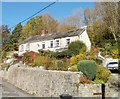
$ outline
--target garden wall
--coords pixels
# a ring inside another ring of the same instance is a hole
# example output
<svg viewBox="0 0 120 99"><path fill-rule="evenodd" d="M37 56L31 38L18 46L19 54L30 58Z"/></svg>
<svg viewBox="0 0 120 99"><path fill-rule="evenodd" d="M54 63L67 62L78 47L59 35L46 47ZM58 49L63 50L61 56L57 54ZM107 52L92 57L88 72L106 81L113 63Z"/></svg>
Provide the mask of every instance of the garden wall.
<svg viewBox="0 0 120 99"><path fill-rule="evenodd" d="M42 70L41 70L38 68L31 68L19 67L11 66L8 71L4 74L4 78L8 80L11 83L25 91L31 94L41 97L49 97L53 96L54 97L59 97L59 95L64 94L71 94L72 96L79 97L101 97L101 84L82 84L78 85L79 79L82 74L78 72L60 71ZM111 94L108 87L106 87L107 92L106 94L108 97L113 96L114 93Z"/></svg>

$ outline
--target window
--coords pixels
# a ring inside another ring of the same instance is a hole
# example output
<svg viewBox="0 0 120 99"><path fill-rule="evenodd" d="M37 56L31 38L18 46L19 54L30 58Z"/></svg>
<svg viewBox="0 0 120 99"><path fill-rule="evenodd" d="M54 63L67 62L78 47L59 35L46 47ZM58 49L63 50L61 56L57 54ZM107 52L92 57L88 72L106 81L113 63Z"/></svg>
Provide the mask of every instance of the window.
<svg viewBox="0 0 120 99"><path fill-rule="evenodd" d="M26 49L27 51L30 50L30 44L28 44L30 43L26 44Z"/></svg>
<svg viewBox="0 0 120 99"><path fill-rule="evenodd" d="M56 40L56 47L59 47L59 40Z"/></svg>
<svg viewBox="0 0 120 99"><path fill-rule="evenodd" d="M53 48L53 41L50 41L50 48Z"/></svg>
<svg viewBox="0 0 120 99"><path fill-rule="evenodd" d="M45 43L42 44L42 49L45 49Z"/></svg>
<svg viewBox="0 0 120 99"><path fill-rule="evenodd" d="M69 45L70 43L70 39L66 39L66 45Z"/></svg>

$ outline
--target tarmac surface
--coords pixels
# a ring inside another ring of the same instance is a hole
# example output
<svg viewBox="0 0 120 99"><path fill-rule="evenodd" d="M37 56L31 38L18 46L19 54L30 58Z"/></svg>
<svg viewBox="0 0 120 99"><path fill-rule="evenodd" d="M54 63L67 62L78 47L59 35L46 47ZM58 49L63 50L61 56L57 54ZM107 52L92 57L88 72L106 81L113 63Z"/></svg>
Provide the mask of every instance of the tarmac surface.
<svg viewBox="0 0 120 99"><path fill-rule="evenodd" d="M33 97L33 96L27 93L20 89L9 83L5 80L0 78L0 98L1 98L5 99L3 98L8 99L6 98L4 97Z"/></svg>

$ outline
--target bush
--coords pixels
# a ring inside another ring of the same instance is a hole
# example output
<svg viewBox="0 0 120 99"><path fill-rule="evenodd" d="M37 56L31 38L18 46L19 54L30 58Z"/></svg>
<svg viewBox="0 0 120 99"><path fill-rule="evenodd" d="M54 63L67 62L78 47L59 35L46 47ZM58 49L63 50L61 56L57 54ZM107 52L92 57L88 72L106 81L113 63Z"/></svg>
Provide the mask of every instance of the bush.
<svg viewBox="0 0 120 99"><path fill-rule="evenodd" d="M67 71L68 69L69 66L70 68L70 64L69 60L65 60L64 62L63 60L63 65L64 65L62 69L62 70Z"/></svg>
<svg viewBox="0 0 120 99"><path fill-rule="evenodd" d="M58 70L62 70L62 69L64 65L63 66L63 61L59 60L56 60L55 62L55 66L57 69Z"/></svg>
<svg viewBox="0 0 120 99"><path fill-rule="evenodd" d="M74 65L77 64L77 58L74 56L70 58L70 65Z"/></svg>
<svg viewBox="0 0 120 99"><path fill-rule="evenodd" d="M44 56L53 57L54 53L54 52L48 50L44 50L40 49L41 50L37 50L39 51L39 55L42 56Z"/></svg>
<svg viewBox="0 0 120 99"><path fill-rule="evenodd" d="M86 52L86 47L84 43L77 40L78 41L75 41L71 42L69 46L68 45L68 50L71 51L72 54L75 55L79 54L80 51L84 49Z"/></svg>
<svg viewBox="0 0 120 99"><path fill-rule="evenodd" d="M95 62L90 60L81 60L83 61L79 61L77 65L78 71L81 71L88 79L93 80L95 79L97 68L97 66Z"/></svg>
<svg viewBox="0 0 120 99"><path fill-rule="evenodd" d="M87 78L87 77L83 75L83 76L80 77L80 84L90 84L92 81L88 79Z"/></svg>
<svg viewBox="0 0 120 99"><path fill-rule="evenodd" d="M100 66L97 67L96 79L94 80L102 80L105 84L107 82L110 77L111 73L107 68Z"/></svg>
<svg viewBox="0 0 120 99"><path fill-rule="evenodd" d="M94 84L104 84L106 83L102 80L96 79L91 83Z"/></svg>
<svg viewBox="0 0 120 99"><path fill-rule="evenodd" d="M24 53L22 58L23 62L27 64L28 65L30 64L28 63L33 63L33 59L32 55L28 53Z"/></svg>
<svg viewBox="0 0 120 99"><path fill-rule="evenodd" d="M60 52L55 52L51 55L54 57L58 59L60 58L71 57L72 55L71 51L67 50Z"/></svg>
<svg viewBox="0 0 120 99"><path fill-rule="evenodd" d="M54 65L54 63L55 59L53 58L52 58L45 56L36 56L34 59L34 66L44 66L48 69Z"/></svg>
<svg viewBox="0 0 120 99"><path fill-rule="evenodd" d="M77 66L78 65L74 65L69 68L71 68L70 71L77 72L78 71Z"/></svg>

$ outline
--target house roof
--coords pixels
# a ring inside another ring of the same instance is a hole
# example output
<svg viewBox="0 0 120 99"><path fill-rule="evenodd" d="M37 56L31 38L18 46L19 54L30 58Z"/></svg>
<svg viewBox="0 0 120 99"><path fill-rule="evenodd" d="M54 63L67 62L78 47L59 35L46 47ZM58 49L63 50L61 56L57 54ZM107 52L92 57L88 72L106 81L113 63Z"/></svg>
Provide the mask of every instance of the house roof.
<svg viewBox="0 0 120 99"><path fill-rule="evenodd" d="M61 33L47 34L43 35L45 36L38 35L31 37L28 38L20 43L21 44L29 43L42 41L55 39L67 37L77 36L81 34L86 30L84 29L77 29L73 30L70 30L66 32Z"/></svg>

